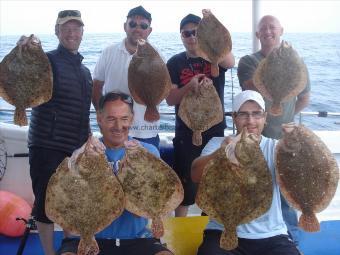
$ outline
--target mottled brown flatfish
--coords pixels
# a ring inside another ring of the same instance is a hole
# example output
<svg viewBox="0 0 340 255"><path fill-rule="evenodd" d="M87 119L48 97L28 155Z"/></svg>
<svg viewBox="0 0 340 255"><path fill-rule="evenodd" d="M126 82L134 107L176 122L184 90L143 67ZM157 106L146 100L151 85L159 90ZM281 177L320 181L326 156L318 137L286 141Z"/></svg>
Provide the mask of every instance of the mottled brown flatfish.
<svg viewBox="0 0 340 255"><path fill-rule="evenodd" d="M22 126L27 124L27 119L25 111L26 108L37 106L50 100L52 95L53 83L53 76L50 63L42 48L40 40L33 34L29 37L22 36L16 47L12 49L10 53L6 55L0 64L0 96L10 104L16 107L14 117L14 124Z"/></svg>
<svg viewBox="0 0 340 255"><path fill-rule="evenodd" d="M276 148L276 164L277 178L282 193L291 205L302 212L302 214L299 219L299 226L306 231L311 232L315 232L320 230L320 226L317 218L315 214L322 211L328 206L335 194L339 179L339 169L336 160L331 152L318 136L304 126L293 123L283 124L283 136L280 140Z"/></svg>
<svg viewBox="0 0 340 255"><path fill-rule="evenodd" d="M199 146L202 144L202 133L223 120L223 110L221 102L219 97L214 87L211 79L205 77L201 82L197 89L191 90L186 93L182 99L179 107L178 114L185 124L193 131L192 142L194 145Z"/></svg>
<svg viewBox="0 0 340 255"><path fill-rule="evenodd" d="M94 238L94 234L102 230L107 226L123 212L125 204L123 189L118 180L113 174L112 169L107 161L103 150L93 149L101 147L99 140L91 136L86 144L78 150L74 152L71 158L66 158L58 167L56 171L52 176L48 184L46 195L46 212L49 218L60 225L64 229L76 234L80 234L81 238L78 248L78 255L94 255L98 254L99 250L97 243Z"/></svg>
<svg viewBox="0 0 340 255"><path fill-rule="evenodd" d="M271 205L273 191L271 175L259 145L258 138L250 133L249 135L245 128L240 135L234 139L232 143L218 149L216 157L209 162L204 169L196 197L196 204L211 218L216 220L224 225L224 230L221 236L220 243L221 248L228 250L235 249L238 245L238 241L236 233L236 226L247 223L268 211Z"/></svg>
<svg viewBox="0 0 340 255"><path fill-rule="evenodd" d="M305 87L307 83L307 70L305 64L291 45L284 41L282 41L281 46L275 49L264 59L260 62L254 74L253 80L255 86L264 97L272 102L271 108L269 110L270 114L275 116L282 115L282 110L281 103L297 96Z"/></svg>
<svg viewBox="0 0 340 255"><path fill-rule="evenodd" d="M219 77L219 69L218 64L232 49L232 42L231 37L229 32L221 22L213 15L209 9L202 9L203 17L198 26L197 31L198 51L198 55L212 63L211 64L211 73L213 77Z"/></svg>
<svg viewBox="0 0 340 255"><path fill-rule="evenodd" d="M165 99L169 93L171 88L171 79L166 65L156 50L146 41L142 39L139 39L136 53L133 56L128 69L128 86L133 99L138 103L146 106L146 111L144 117L145 121L153 122L159 120L160 116L157 107L163 99Z"/></svg>
<svg viewBox="0 0 340 255"><path fill-rule="evenodd" d="M122 184L126 198L126 209L135 214L143 217L152 219L151 229L154 237L159 238L164 234L163 224L162 220L182 202L184 194L183 188L179 178L173 170L163 161L147 151L146 149L140 146L135 146L135 148L127 148L126 153L122 162L121 167L117 176Z"/></svg>

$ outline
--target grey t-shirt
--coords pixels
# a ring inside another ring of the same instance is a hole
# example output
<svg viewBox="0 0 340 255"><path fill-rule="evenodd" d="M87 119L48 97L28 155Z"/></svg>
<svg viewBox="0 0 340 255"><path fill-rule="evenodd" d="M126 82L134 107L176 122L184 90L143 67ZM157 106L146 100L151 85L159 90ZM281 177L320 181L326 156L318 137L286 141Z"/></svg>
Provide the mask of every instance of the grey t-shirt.
<svg viewBox="0 0 340 255"><path fill-rule="evenodd" d="M282 104L283 110L283 114L280 116L271 116L268 111L267 119L267 123L262 133L266 137L278 139L282 137L282 130L281 125L284 123L288 123L294 121L295 105L297 98L292 98L292 99ZM243 85L245 81L252 79L254 73L260 61L265 58L260 51L256 52L256 53L242 57L239 62L238 66L237 73L241 88L243 89ZM305 94L311 90L309 75L307 75L307 83L305 89L299 94L301 95ZM272 103L269 100L265 99L266 111L270 108Z"/></svg>

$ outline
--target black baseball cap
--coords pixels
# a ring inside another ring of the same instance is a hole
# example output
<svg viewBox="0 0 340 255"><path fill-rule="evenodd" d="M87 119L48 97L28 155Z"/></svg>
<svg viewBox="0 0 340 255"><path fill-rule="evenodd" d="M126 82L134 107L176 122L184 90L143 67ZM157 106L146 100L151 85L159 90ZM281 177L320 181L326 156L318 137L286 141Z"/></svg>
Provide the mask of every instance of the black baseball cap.
<svg viewBox="0 0 340 255"><path fill-rule="evenodd" d="M137 6L139 7L136 7L132 9L128 12L127 18L134 16L142 16L149 20L150 24L152 19L152 18L150 13L143 8L142 6Z"/></svg>
<svg viewBox="0 0 340 255"><path fill-rule="evenodd" d="M180 31L186 24L190 23L193 23L198 24L201 20L201 18L200 17L193 14L189 14L183 18L180 23Z"/></svg>

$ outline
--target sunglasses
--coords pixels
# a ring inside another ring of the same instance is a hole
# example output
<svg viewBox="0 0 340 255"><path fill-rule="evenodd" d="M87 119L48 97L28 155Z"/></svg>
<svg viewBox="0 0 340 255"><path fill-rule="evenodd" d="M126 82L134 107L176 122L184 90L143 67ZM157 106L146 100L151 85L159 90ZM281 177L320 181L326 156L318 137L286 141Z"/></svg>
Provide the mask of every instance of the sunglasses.
<svg viewBox="0 0 340 255"><path fill-rule="evenodd" d="M261 111L247 112L246 112L241 111L236 113L236 117L243 120L250 119L248 118L253 117L255 119L260 119L264 117L265 113L266 112Z"/></svg>
<svg viewBox="0 0 340 255"><path fill-rule="evenodd" d="M80 11L76 10L63 10L65 11L60 11L58 14L58 18L63 18L71 16L74 17L81 17L81 15Z"/></svg>
<svg viewBox="0 0 340 255"><path fill-rule="evenodd" d="M123 101L124 102L129 105L132 110L133 108L133 99L128 95L123 93L115 92L109 92L100 98L99 103L99 109L100 111L104 109L104 106L106 102L114 101L119 100Z"/></svg>
<svg viewBox="0 0 340 255"><path fill-rule="evenodd" d="M149 24L142 22L139 24L138 25L135 21L131 21L128 23L130 28L136 28L138 26L143 30L145 30L149 28Z"/></svg>
<svg viewBox="0 0 340 255"><path fill-rule="evenodd" d="M183 30L181 33L181 34L184 38L188 38L192 36L196 37L196 30Z"/></svg>

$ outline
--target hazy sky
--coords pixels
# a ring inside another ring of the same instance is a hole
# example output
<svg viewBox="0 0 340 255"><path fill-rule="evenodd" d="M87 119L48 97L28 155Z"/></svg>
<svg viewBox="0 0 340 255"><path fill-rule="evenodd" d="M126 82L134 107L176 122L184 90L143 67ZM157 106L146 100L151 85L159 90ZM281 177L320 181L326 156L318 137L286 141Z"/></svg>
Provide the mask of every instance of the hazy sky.
<svg viewBox="0 0 340 255"><path fill-rule="evenodd" d="M26 0L0 0L0 35L20 34L52 34L54 29L55 22L58 11L65 9L79 9L82 13L86 33L100 33L123 32L123 26L128 10L139 5L143 5L152 15L153 20L152 25L154 32L178 32L180 20L190 12L200 16L202 8L210 8L217 18L232 32L251 32L251 18L252 14L251 9L252 4L250 0L242 0L196 1L192 0L172 1L157 0L137 1L119 1L113 0L99 1L91 0L79 1L58 0L60 1L40 0L36 1ZM275 0L261 0L261 15L270 14L277 16L280 20L286 32L333 32L340 33L340 0L287 0L283 1Z"/></svg>

